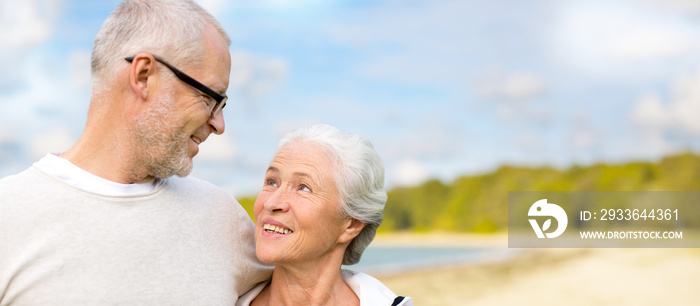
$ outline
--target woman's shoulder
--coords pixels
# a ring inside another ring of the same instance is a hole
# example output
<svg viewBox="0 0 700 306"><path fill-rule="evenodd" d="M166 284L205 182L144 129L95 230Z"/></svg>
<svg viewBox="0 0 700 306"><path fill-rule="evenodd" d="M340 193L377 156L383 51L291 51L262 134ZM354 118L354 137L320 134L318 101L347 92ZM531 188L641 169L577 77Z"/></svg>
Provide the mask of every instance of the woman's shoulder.
<svg viewBox="0 0 700 306"><path fill-rule="evenodd" d="M403 298L399 304L392 304L397 297L398 296L381 282L375 278L365 273L348 270L342 270L342 275L343 279L359 298L362 305L392 305L411 306L413 305L412 300L408 297Z"/></svg>

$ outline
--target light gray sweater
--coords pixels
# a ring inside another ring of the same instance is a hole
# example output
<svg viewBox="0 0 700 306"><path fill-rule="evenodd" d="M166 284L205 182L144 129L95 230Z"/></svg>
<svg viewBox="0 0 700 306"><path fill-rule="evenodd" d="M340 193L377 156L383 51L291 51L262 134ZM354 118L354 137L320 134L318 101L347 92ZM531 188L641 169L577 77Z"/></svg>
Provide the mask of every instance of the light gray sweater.
<svg viewBox="0 0 700 306"><path fill-rule="evenodd" d="M0 305L234 305L238 296L270 276L271 268L260 263L256 258L252 222L243 209L230 194L202 180L172 177L151 193L137 196L107 196L88 192L63 183L33 167L23 172L0 180Z"/></svg>

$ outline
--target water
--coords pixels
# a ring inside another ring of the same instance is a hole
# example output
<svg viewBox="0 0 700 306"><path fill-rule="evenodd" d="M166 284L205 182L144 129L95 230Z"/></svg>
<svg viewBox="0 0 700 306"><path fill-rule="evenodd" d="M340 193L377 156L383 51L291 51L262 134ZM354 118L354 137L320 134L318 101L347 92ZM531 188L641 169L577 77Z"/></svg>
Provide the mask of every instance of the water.
<svg viewBox="0 0 700 306"><path fill-rule="evenodd" d="M363 254L359 264L348 266L343 266L344 269L364 272L370 274L385 274L403 272L412 270L468 264L473 264L496 260L504 259L510 256L510 252L506 249L473 248L455 247L400 247L378 246L370 246Z"/></svg>

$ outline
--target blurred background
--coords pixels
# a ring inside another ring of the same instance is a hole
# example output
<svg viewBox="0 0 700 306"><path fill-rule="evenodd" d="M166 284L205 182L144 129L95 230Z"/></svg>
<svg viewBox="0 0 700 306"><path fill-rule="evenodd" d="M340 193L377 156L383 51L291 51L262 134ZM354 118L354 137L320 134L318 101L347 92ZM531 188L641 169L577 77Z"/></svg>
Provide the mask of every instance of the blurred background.
<svg viewBox="0 0 700 306"><path fill-rule="evenodd" d="M321 122L364 135L371 141L386 164L386 186L390 195L383 232L462 232L461 237L420 235L405 240L432 243L445 237L466 245L495 245L467 235L492 232L496 246L506 248L502 235L507 224L507 190L696 190L700 179L700 119L700 2L692 0L500 0L370 1L274 0L244 1L200 0L200 4L213 13L231 36L232 65L224 135L209 137L196 158L193 175L210 181L233 193L248 208L262 185L265 170L280 136L298 127ZM120 1L38 0L0 0L0 177L22 171L48 152L63 152L77 140L85 123L90 91L90 56L92 41L102 22ZM588 258L592 250L543 258ZM432 291L415 300L428 306L439 295ZM617 299L596 301L631 301L639 287ZM677 273L698 270L698 265L678 269ZM690 291L680 297L699 297ZM664 274L650 279L674 277Z"/></svg>
<svg viewBox="0 0 700 306"><path fill-rule="evenodd" d="M206 142L196 159L195 174L240 195L256 194L274 148L281 135L296 127L322 122L369 137L386 163L388 187L417 185L433 177L447 183L460 176L490 172L505 164L564 167L602 162L653 161L678 151L700 150L700 2L679 0L600 1L468 1L340 1L303 0L235 1L210 0L198 1L218 18L231 36L232 72L226 116L227 132ZM22 1L2 0L0 10L0 174L4 176L24 169L47 152L62 152L76 141L84 125L90 93L89 59L92 41L103 21L119 1L34 0Z"/></svg>

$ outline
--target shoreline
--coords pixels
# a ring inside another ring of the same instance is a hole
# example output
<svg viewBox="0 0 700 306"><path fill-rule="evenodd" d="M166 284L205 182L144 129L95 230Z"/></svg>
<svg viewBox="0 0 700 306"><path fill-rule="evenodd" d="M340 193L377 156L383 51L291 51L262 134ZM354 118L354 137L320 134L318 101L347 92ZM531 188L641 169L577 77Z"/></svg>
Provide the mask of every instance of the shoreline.
<svg viewBox="0 0 700 306"><path fill-rule="evenodd" d="M517 249L515 255L505 260L417 270L385 275L375 276L398 295L411 296L416 305L508 305L512 304L539 305L695 305L699 296L696 286L700 281L700 249ZM423 246L426 240L439 245L452 241L461 246L502 246L494 249L504 249L502 237L496 237L489 243L485 237L457 234L460 238L449 235L442 239L430 235L416 237L412 242ZM380 245L404 243L409 234L394 237L388 236L380 239Z"/></svg>
<svg viewBox="0 0 700 306"><path fill-rule="evenodd" d="M520 251L507 248L507 234L482 234L433 232L427 233L395 232L378 234L369 247L382 248L430 248L463 249L468 250L473 249L474 254L466 254L441 261L429 260L421 262L390 265L384 265L376 267L363 265L362 259L358 268L374 276L381 277L388 277L404 275L408 273L421 273L429 270L458 268L488 264L506 261L518 255ZM347 269L353 269L353 266L348 266Z"/></svg>
<svg viewBox="0 0 700 306"><path fill-rule="evenodd" d="M455 247L478 248L508 248L508 238L507 233L485 234L439 232L416 233L412 232L391 232L389 233L378 233L375 237L370 246L413 247Z"/></svg>

